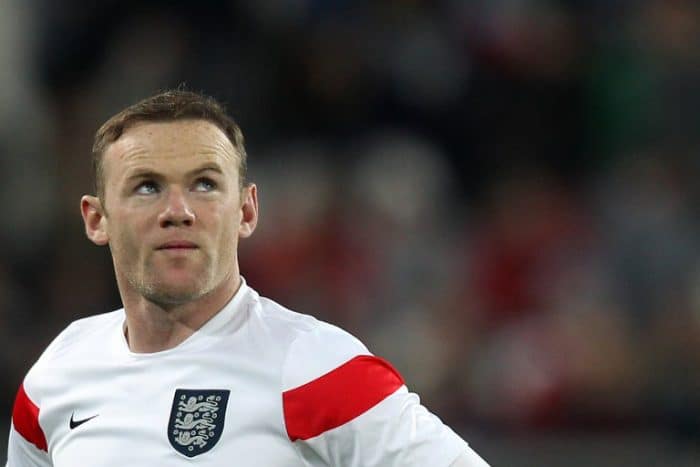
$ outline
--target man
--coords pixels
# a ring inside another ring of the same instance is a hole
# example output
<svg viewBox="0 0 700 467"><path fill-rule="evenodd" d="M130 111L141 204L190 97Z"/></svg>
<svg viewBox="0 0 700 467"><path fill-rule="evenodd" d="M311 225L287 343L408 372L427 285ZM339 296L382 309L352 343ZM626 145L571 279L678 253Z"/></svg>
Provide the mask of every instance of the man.
<svg viewBox="0 0 700 467"><path fill-rule="evenodd" d="M93 149L97 196L82 196L81 210L88 238L98 245L109 245L124 309L75 321L52 342L29 372L17 394L9 443L7 467L52 466L60 467L163 466L403 466L487 466L449 427L421 406L417 396L408 392L400 375L389 363L371 354L357 339L329 324L289 310L257 294L240 276L237 257L238 241L253 234L258 218L257 186L245 180L246 155L239 127L213 99L185 91L168 91L139 102L111 118L97 132Z"/></svg>

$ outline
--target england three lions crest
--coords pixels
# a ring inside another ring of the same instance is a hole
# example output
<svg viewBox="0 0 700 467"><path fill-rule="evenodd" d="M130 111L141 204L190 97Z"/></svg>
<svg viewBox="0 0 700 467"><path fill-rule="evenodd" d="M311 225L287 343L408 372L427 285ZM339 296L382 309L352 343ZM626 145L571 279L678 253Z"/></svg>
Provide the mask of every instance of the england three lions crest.
<svg viewBox="0 0 700 467"><path fill-rule="evenodd" d="M214 447L220 438L224 427L226 409L230 390L221 390L176 389L168 425L168 438L172 446L180 453L190 458L209 451Z"/></svg>

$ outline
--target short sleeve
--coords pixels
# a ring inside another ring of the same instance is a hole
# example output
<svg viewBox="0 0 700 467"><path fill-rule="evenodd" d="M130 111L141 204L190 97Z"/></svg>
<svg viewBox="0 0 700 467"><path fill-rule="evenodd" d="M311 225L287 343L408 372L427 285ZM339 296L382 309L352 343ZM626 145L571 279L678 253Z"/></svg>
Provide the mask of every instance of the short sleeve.
<svg viewBox="0 0 700 467"><path fill-rule="evenodd" d="M50 467L51 463L47 450L47 442L38 420L40 408L31 399L28 395L23 384L19 388L13 409L12 422L9 435L6 467Z"/></svg>
<svg viewBox="0 0 700 467"><path fill-rule="evenodd" d="M408 391L399 373L386 361L370 354L358 340L338 328L328 325L300 338L292 346L288 355L283 380L283 400L285 421L288 435L307 467L329 466L346 467L422 467L426 466L449 467L460 455L473 453L466 443L437 417L421 405L419 397ZM482 461L473 467L487 465Z"/></svg>
<svg viewBox="0 0 700 467"><path fill-rule="evenodd" d="M42 411L42 383L47 380L46 369L50 367L55 350L63 344L63 338L69 330L73 329L72 324L52 341L28 372L18 390L13 407L12 422L9 435L6 467L51 467L52 463L48 450L48 438L40 423L40 415Z"/></svg>

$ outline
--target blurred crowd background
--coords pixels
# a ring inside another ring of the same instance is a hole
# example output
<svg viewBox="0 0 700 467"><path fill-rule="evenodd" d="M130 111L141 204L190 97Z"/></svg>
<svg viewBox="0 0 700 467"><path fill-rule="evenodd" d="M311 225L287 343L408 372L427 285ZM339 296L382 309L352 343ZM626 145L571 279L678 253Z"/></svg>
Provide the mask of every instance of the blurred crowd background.
<svg viewBox="0 0 700 467"><path fill-rule="evenodd" d="M700 3L694 0L353 0L158 1L0 0L0 207L4 227L0 232L0 420L6 430L16 387L45 346L70 320L120 307L108 251L86 241L78 208L80 195L92 191L90 152L94 131L117 110L155 92L182 84L223 100L246 134L251 178L259 187L262 220L254 237L242 243L242 272L253 288L287 306L340 325L362 339L374 353L390 359L431 409L453 426L494 466L700 466L700 143Z"/></svg>

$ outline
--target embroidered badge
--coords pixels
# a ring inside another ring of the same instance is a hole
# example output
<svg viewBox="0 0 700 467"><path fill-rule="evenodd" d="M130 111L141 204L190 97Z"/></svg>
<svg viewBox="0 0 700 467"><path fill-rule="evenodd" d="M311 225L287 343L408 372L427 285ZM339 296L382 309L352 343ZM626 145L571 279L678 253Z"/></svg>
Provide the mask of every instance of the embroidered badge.
<svg viewBox="0 0 700 467"><path fill-rule="evenodd" d="M168 438L172 446L180 453L190 458L209 451L216 445L223 431L227 404L230 390L221 390L176 389L173 401L168 427Z"/></svg>

